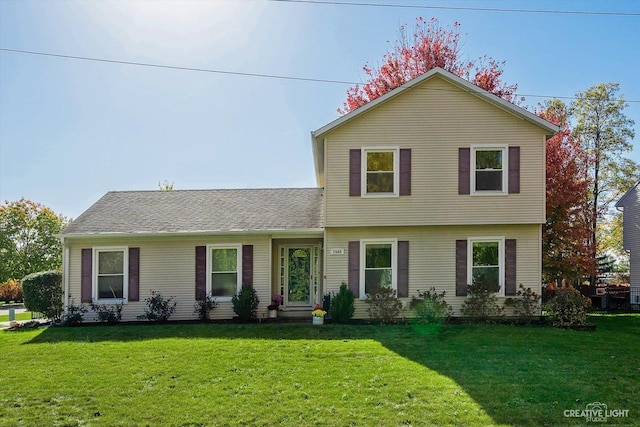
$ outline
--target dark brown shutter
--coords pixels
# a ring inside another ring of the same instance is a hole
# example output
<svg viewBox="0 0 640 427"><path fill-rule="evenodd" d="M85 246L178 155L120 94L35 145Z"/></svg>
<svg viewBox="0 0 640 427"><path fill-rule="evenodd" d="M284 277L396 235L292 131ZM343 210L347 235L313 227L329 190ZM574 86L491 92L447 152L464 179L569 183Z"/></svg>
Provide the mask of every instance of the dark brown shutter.
<svg viewBox="0 0 640 427"><path fill-rule="evenodd" d="M253 245L242 245L242 288L248 288L253 287Z"/></svg>
<svg viewBox="0 0 640 427"><path fill-rule="evenodd" d="M400 169L399 196L407 196L411 195L411 149L400 149Z"/></svg>
<svg viewBox="0 0 640 427"><path fill-rule="evenodd" d="M459 188L458 193L462 195L466 194L470 194L470 147L459 147L458 184Z"/></svg>
<svg viewBox="0 0 640 427"><path fill-rule="evenodd" d="M516 295L516 239L506 239L505 242L505 295Z"/></svg>
<svg viewBox="0 0 640 427"><path fill-rule="evenodd" d="M397 297L408 297L409 277L409 241L398 241L397 266L398 270L397 277Z"/></svg>
<svg viewBox="0 0 640 427"><path fill-rule="evenodd" d="M206 299L206 260L207 256L206 251L206 246L196 246L195 251L195 299L199 301Z"/></svg>
<svg viewBox="0 0 640 427"><path fill-rule="evenodd" d="M468 244L467 240L456 240L456 296L467 296L467 289L468 285L467 280L467 248Z"/></svg>
<svg viewBox="0 0 640 427"><path fill-rule="evenodd" d="M359 264L360 260L360 241L350 241L348 244L348 282L349 288L357 299L359 297L360 283L360 268Z"/></svg>
<svg viewBox="0 0 640 427"><path fill-rule="evenodd" d="M129 248L129 265L128 272L129 276L128 281L128 301L139 301L139 262L140 248Z"/></svg>
<svg viewBox="0 0 640 427"><path fill-rule="evenodd" d="M92 303L92 250L91 248L81 249L81 303Z"/></svg>
<svg viewBox="0 0 640 427"><path fill-rule="evenodd" d="M520 147L514 146L509 148L508 159L509 164L508 187L508 193L520 193Z"/></svg>
<svg viewBox="0 0 640 427"><path fill-rule="evenodd" d="M350 149L349 172L349 196L361 196L361 149Z"/></svg>

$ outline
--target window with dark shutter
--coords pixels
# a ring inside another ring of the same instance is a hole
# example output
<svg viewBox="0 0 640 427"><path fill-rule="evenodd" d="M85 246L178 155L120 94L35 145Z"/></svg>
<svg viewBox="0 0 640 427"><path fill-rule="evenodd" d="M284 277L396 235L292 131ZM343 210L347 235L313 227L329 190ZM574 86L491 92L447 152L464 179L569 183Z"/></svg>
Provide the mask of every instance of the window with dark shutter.
<svg viewBox="0 0 640 427"><path fill-rule="evenodd" d="M361 196L361 149L350 149L349 170L349 196Z"/></svg>
<svg viewBox="0 0 640 427"><path fill-rule="evenodd" d="M359 267L360 259L360 241L350 241L348 244L348 282L349 288L353 293L356 298L358 298L360 293L360 265Z"/></svg>
<svg viewBox="0 0 640 427"><path fill-rule="evenodd" d="M206 269L207 251L206 246L196 246L195 251L195 300L201 301L206 299L206 295L207 267Z"/></svg>
<svg viewBox="0 0 640 427"><path fill-rule="evenodd" d="M509 149L509 159L508 192L512 194L515 193L520 193L520 147L515 146L511 146Z"/></svg>
<svg viewBox="0 0 640 427"><path fill-rule="evenodd" d="M129 262L128 275L129 273L128 282L128 301L139 301L139 266L140 248L129 248Z"/></svg>
<svg viewBox="0 0 640 427"><path fill-rule="evenodd" d="M458 182L458 194L462 195L466 195L470 194L470 147L459 147Z"/></svg>
<svg viewBox="0 0 640 427"><path fill-rule="evenodd" d="M408 297L409 291L409 241L398 241L397 268L398 268L397 277L397 297Z"/></svg>
<svg viewBox="0 0 640 427"><path fill-rule="evenodd" d="M92 284L93 280L92 265L93 262L92 257L93 251L91 248L81 249L81 303L92 303Z"/></svg>
<svg viewBox="0 0 640 427"><path fill-rule="evenodd" d="M467 296L467 289L468 285L467 280L467 248L468 244L467 240L456 240L456 296Z"/></svg>
<svg viewBox="0 0 640 427"><path fill-rule="evenodd" d="M242 287L253 287L253 245L242 245Z"/></svg>
<svg viewBox="0 0 640 427"><path fill-rule="evenodd" d="M411 149L400 149L400 179L399 196L407 196L411 195Z"/></svg>
<svg viewBox="0 0 640 427"><path fill-rule="evenodd" d="M505 295L511 296L516 294L516 239L506 239L505 242Z"/></svg>

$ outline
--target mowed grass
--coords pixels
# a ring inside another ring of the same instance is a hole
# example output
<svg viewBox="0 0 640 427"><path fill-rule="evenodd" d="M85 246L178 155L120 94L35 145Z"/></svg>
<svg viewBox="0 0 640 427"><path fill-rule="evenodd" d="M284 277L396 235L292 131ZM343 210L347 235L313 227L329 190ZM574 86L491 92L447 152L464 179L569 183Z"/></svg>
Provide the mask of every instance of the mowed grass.
<svg viewBox="0 0 640 427"><path fill-rule="evenodd" d="M20 321L28 321L32 319L32 317L31 312L21 312L15 314L15 320ZM2 314L4 315L0 315L0 322L8 322L9 320L9 314Z"/></svg>
<svg viewBox="0 0 640 427"><path fill-rule="evenodd" d="M627 418L609 418L606 424L640 424L640 315L595 316L596 332L581 332L547 327L495 325L448 325L436 332L409 326L277 324L236 325L224 324L127 325L108 327L47 328L40 331L0 331L3 367L0 371L0 425L35 426L48 425L135 426L284 425L288 426L519 425L542 426L585 425L585 418L566 418L563 411L583 408L592 401L606 403L609 409L629 409Z"/></svg>

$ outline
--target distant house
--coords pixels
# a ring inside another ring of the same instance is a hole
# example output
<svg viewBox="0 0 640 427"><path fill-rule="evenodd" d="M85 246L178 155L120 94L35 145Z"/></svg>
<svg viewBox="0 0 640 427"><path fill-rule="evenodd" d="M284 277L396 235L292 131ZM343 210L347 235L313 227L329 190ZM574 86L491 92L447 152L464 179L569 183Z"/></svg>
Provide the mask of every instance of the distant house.
<svg viewBox="0 0 640 427"><path fill-rule="evenodd" d="M66 295L83 302L105 303L124 302L123 317L131 321L145 309L144 300L154 289L178 301L175 319L192 319L194 302L210 294L220 301L213 318L232 318L231 297L244 286L253 286L259 295L261 316L274 295L282 295L284 312L309 316L310 308L327 293L334 292L346 281L357 297L355 318L367 318L364 300L370 290L380 285L394 288L403 301L430 287L446 292L448 301L458 312L466 296L468 283L484 279L500 285L499 298L515 294L519 282L541 293L541 230L545 220L545 140L558 131L558 127L441 69L435 69L311 133L317 188L275 189L109 192L61 232L64 249L64 283Z"/></svg>
<svg viewBox="0 0 640 427"><path fill-rule="evenodd" d="M630 252L630 268L631 300L631 304L640 304L640 180L621 197L615 206L623 209L623 241L624 249Z"/></svg>

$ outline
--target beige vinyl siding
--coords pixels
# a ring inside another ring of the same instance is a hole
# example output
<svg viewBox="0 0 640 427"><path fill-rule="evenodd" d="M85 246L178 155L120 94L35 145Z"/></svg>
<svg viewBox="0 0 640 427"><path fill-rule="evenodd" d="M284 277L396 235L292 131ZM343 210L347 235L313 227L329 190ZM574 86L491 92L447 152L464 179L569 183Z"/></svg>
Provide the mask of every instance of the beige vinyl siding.
<svg viewBox="0 0 640 427"><path fill-rule="evenodd" d="M325 292L337 292L341 283L348 280L348 242L374 238L379 239L391 238L409 241L409 298L403 299L407 305L411 296L416 296L418 291L435 287L438 292L446 291L447 302L454 307L456 315L460 315L460 309L466 297L455 297L455 244L457 240L473 237L500 237L517 240L517 283L530 287L540 295L541 285L541 227L537 225L493 225L489 226L435 226L413 227L327 228L325 238L325 263L326 267ZM364 301L357 300L355 318L367 318L366 305ZM331 248L344 248L345 255L330 255Z"/></svg>
<svg viewBox="0 0 640 427"><path fill-rule="evenodd" d="M630 253L630 285L636 288L640 288L640 185L637 185L627 197L627 201L624 206L623 219L623 236L624 248Z"/></svg>
<svg viewBox="0 0 640 427"><path fill-rule="evenodd" d="M157 290L167 297L173 297L177 303L176 311L170 320L186 320L198 318L193 312L195 301L195 247L211 244L248 244L254 246L253 261L253 283L260 299L259 316L266 314L270 298L270 240L268 236L249 236L245 237L214 236L194 238L177 237L165 238L115 238L88 240L68 240L70 252L69 257L69 292L77 305L81 301L81 249L97 246L127 246L140 248L140 268L139 273L140 301L126 303L123 309L123 321L135 321L137 315L143 314L146 307L144 299L150 296L151 290ZM210 315L214 319L227 319L235 316L230 302L220 302ZM87 321L92 321L93 311L86 314Z"/></svg>
<svg viewBox="0 0 640 427"><path fill-rule="evenodd" d="M545 132L532 124L451 85L438 77L434 77L324 135L326 178L325 185L326 227L351 226L428 225L544 223L545 211ZM349 149L376 146L395 146L412 149L412 196L382 198L349 197ZM521 151L521 193L504 196L482 196L458 195L458 149L475 144L493 144L519 146Z"/></svg>

